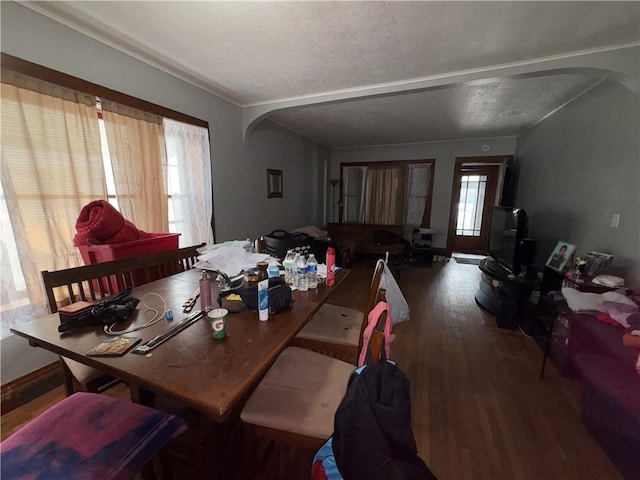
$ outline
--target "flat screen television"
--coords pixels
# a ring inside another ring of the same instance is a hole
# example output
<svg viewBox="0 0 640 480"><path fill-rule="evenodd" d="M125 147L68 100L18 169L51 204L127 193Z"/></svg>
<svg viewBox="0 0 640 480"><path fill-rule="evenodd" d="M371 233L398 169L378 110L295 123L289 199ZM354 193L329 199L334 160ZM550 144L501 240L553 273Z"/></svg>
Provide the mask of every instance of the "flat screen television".
<svg viewBox="0 0 640 480"><path fill-rule="evenodd" d="M522 270L521 247L527 232L527 218L526 213L523 209L500 206L494 206L491 210L491 218L489 240L489 255L504 268L514 275L518 275Z"/></svg>

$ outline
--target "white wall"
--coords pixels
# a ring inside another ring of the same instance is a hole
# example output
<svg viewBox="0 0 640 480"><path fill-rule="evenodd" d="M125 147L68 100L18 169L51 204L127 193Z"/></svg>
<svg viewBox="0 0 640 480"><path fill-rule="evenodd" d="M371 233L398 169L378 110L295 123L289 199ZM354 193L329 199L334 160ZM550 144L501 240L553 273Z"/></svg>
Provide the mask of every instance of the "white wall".
<svg viewBox="0 0 640 480"><path fill-rule="evenodd" d="M627 284L637 290L640 285L640 100L637 94L614 82L607 81L557 112L518 138L516 151L520 172L516 203L528 212L530 221L530 236L538 241L537 264L543 265L558 240L578 245L577 254L593 251L612 253L616 258L614 262L627 277ZM612 213L621 213L620 228L610 228Z"/></svg>
<svg viewBox="0 0 640 480"><path fill-rule="evenodd" d="M251 193L251 210L261 213L254 218L251 227L253 237L278 229L292 230L297 227L322 224L324 198L318 185L324 185L324 170L330 154L329 150L313 143L270 121L264 121L255 127L246 145L246 161L259 164L262 170L245 179L242 188L247 188ZM283 169L283 198L267 198L267 185L266 168Z"/></svg>
<svg viewBox="0 0 640 480"><path fill-rule="evenodd" d="M13 2L2 1L0 5L1 13L0 46L3 52L157 104L208 121L210 130L216 235L217 241L258 236L277 228L287 228L321 222L324 200L318 176L328 158L327 150L283 128L267 123L258 126L245 145L242 138L241 110L238 106L153 67ZM285 198L266 200L266 168L280 168L284 170ZM2 341L3 358L24 358L19 352L6 356L5 348L12 349ZM3 384L5 381L5 368L25 365L3 361ZM29 365L24 372L31 371L38 366Z"/></svg>
<svg viewBox="0 0 640 480"><path fill-rule="evenodd" d="M515 151L516 137L502 137L497 138L405 144L355 148L334 149L331 153L331 160L329 178L340 178L340 164L352 162L374 162L379 161L402 160L435 159L434 184L431 218L431 227L436 230L433 240L433 246L439 248L446 248L455 162L456 157L499 155L513 155ZM485 145L489 146L488 152L481 149ZM336 202L339 194L336 186Z"/></svg>

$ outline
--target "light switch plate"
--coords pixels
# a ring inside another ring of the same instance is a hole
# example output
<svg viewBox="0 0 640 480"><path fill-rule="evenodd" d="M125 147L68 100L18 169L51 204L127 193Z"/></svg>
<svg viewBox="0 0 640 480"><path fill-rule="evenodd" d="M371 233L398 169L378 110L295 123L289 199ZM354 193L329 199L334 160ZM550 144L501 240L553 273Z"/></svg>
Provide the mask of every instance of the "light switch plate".
<svg viewBox="0 0 640 480"><path fill-rule="evenodd" d="M620 220L620 214L618 213L614 213L612 216L611 223L611 227L614 228L618 228Z"/></svg>

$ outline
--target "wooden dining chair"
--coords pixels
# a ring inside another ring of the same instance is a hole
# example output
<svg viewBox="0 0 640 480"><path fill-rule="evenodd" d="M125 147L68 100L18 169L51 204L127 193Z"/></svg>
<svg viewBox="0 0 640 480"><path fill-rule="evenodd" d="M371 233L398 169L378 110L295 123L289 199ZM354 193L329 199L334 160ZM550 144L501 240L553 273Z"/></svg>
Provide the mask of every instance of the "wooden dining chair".
<svg viewBox="0 0 640 480"><path fill-rule="evenodd" d="M128 287L135 287L135 272L142 268L137 257L123 259L54 271L42 271L41 275L48 302L50 313L57 313L60 307L80 301L93 302L114 295ZM76 392L91 392L98 393L112 386L118 380L98 370L62 356L61 361L65 379L65 388L68 396Z"/></svg>
<svg viewBox="0 0 640 480"><path fill-rule="evenodd" d="M362 334L367 322L365 314L361 311L328 303L325 303L297 335L294 340L294 345L321 353L356 365L362 344ZM365 311L369 313L374 306L384 268L383 262L377 262L371 286Z"/></svg>
<svg viewBox="0 0 640 480"><path fill-rule="evenodd" d="M202 244L156 253L145 254L138 257L145 271L145 283L189 270L193 268L197 261L199 254L198 250L206 245Z"/></svg>
<svg viewBox="0 0 640 480"><path fill-rule="evenodd" d="M271 444L276 446L276 454L285 469L288 463L300 458L310 466L309 454L313 455L333 432L335 413L344 396L349 379L355 369L354 365L320 353L294 346L285 349L278 357L248 400L241 413L241 419L245 427L245 450L247 456L252 456L255 464L262 465L266 459L255 458L262 451L272 452ZM373 359L379 359L384 343L384 326L386 318L385 312L374 329L369 345ZM372 304L385 299L384 290L379 290L374 297ZM259 442L270 444L268 448L260 448Z"/></svg>
<svg viewBox="0 0 640 480"><path fill-rule="evenodd" d="M41 274L50 312L55 313L64 305L81 301L94 302L116 294L128 287L140 286L151 281L191 269L197 260L198 250L204 244L163 252L146 254L127 258L55 271L42 271ZM61 356L67 396L75 392L88 392L99 393L110 387L118 380L103 373L96 369ZM57 299L56 292L61 299Z"/></svg>

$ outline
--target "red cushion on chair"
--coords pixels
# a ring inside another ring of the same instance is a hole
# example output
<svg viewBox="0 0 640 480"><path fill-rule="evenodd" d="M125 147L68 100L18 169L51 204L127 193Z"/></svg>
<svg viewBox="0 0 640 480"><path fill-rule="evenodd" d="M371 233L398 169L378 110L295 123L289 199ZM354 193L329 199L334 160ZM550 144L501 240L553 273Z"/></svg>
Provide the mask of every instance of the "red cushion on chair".
<svg viewBox="0 0 640 480"><path fill-rule="evenodd" d="M133 478L160 448L173 438L186 430L186 423L176 416L108 396L88 393L76 393L55 405L27 424L0 444L0 477L10 479L44 478L49 479L108 479L117 480Z"/></svg>

